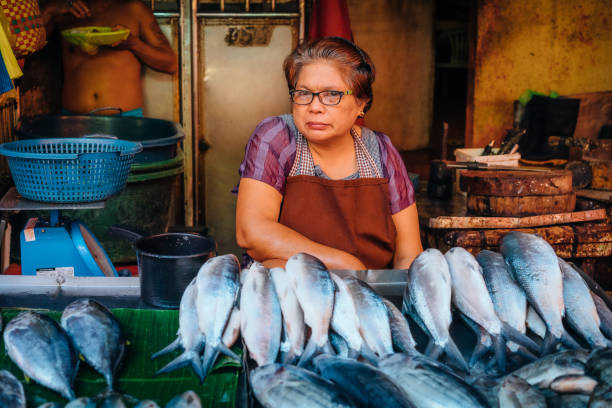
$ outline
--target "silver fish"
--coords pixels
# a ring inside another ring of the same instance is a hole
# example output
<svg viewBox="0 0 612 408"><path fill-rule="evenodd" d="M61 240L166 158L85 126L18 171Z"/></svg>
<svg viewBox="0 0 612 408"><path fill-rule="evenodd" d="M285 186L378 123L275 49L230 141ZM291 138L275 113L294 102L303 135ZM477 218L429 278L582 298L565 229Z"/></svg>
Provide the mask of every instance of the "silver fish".
<svg viewBox="0 0 612 408"><path fill-rule="evenodd" d="M306 365L314 355L325 350L330 350L331 346L329 343L328 332L332 316L334 301L334 285L330 275L324 264L315 257L304 253L301 253L291 256L284 267L290 277L294 292L304 313L304 320L311 330L311 334L307 344L298 364L300 366Z"/></svg>
<svg viewBox="0 0 612 408"><path fill-rule="evenodd" d="M212 367L220 352L240 361L240 357L230 350L222 341L223 333L235 303L239 288L239 277L240 265L238 259L232 254L212 257L204 263L198 272L196 279L197 292L196 297L196 305L199 327L206 340L204 354L202 358L202 371L205 377Z"/></svg>
<svg viewBox="0 0 612 408"><path fill-rule="evenodd" d="M6 351L13 362L23 370L24 374L40 384L55 391L71 401L75 397L72 385L78 369L78 359L77 354L67 334L56 321L47 316L34 312L22 312L8 323L3 334Z"/></svg>
<svg viewBox="0 0 612 408"><path fill-rule="evenodd" d="M64 408L96 408L96 402L91 399L87 397L81 397L71 401L67 404L66 404Z"/></svg>
<svg viewBox="0 0 612 408"><path fill-rule="evenodd" d="M601 383L595 388L589 400L588 407L591 408L610 408L612 405L612 386L606 383Z"/></svg>
<svg viewBox="0 0 612 408"><path fill-rule="evenodd" d="M545 356L514 371L512 374L525 380L530 384L542 388L548 388L553 380L564 375L585 375L585 362L589 355L587 351L579 349L559 352Z"/></svg>
<svg viewBox="0 0 612 408"><path fill-rule="evenodd" d="M125 403L121 394L111 391L105 391L98 395L94 398L95 406L97 408L127 408Z"/></svg>
<svg viewBox="0 0 612 408"><path fill-rule="evenodd" d="M598 383L599 382L589 376L579 375L568 375L564 376L561 376L552 381L550 385L550 389L558 393L576 393L591 394Z"/></svg>
<svg viewBox="0 0 612 408"><path fill-rule="evenodd" d="M338 408L356 407L347 397L343 395L336 385L311 372L296 366L277 364L269 365L255 368L250 375L250 381L255 397L266 408L313 408L317 407Z"/></svg>
<svg viewBox="0 0 612 408"><path fill-rule="evenodd" d="M26 399L22 383L11 373L5 370L0 370L0 407L21 408L26 408Z"/></svg>
<svg viewBox="0 0 612 408"><path fill-rule="evenodd" d="M451 281L448 263L442 253L438 249L430 248L418 255L413 262L408 273L408 280L404 294L403 303L403 312L408 313L431 338L426 350L426 354L433 358L438 358L443 350L463 371L470 371L461 353L450 336L449 327L452 319L450 306L451 302Z"/></svg>
<svg viewBox="0 0 612 408"><path fill-rule="evenodd" d="M314 364L323 377L333 382L359 406L368 407L416 407L401 387L382 371L371 366L352 359L322 354L314 358Z"/></svg>
<svg viewBox="0 0 612 408"><path fill-rule="evenodd" d="M54 402L47 402L38 406L37 408L62 408L62 405L58 403Z"/></svg>
<svg viewBox="0 0 612 408"><path fill-rule="evenodd" d="M540 316L547 326L547 333L544 340L543 354L549 353L561 342L572 348L579 348L579 346L564 329L562 321L565 311L563 296L563 280L555 252L548 242L536 235L514 231L505 235L502 239L500 250L513 277L525 291L529 302Z"/></svg>
<svg viewBox="0 0 612 408"><path fill-rule="evenodd" d="M350 352L352 352L348 345L346 341L343 337L332 331L329 332L330 342L338 356L344 357L348 358Z"/></svg>
<svg viewBox="0 0 612 408"><path fill-rule="evenodd" d="M452 285L452 301L462 313L485 329L493 341L497 362L501 372L505 371L505 339L509 339L537 352L539 347L523 334L500 320L496 313L484 280L481 267L474 257L468 251L461 247L454 247L444 255L449 265Z"/></svg>
<svg viewBox="0 0 612 408"><path fill-rule="evenodd" d="M506 323L521 333L526 334L527 304L527 300L526 295L522 288L513 280L507 269L503 256L499 253L487 250L482 250L476 255L476 259L482 268L483 276L497 315L501 321ZM509 341L507 345L510 350L514 352L518 351L518 344Z"/></svg>
<svg viewBox="0 0 612 408"><path fill-rule="evenodd" d="M175 397L170 401L166 404L165 408L202 408L200 397L193 391L189 390Z"/></svg>
<svg viewBox="0 0 612 408"><path fill-rule="evenodd" d="M279 350L282 327L282 321L281 310L277 295L267 270L260 263L254 263L247 273L240 294L240 328L242 337L251 357L259 366L274 363Z"/></svg>
<svg viewBox="0 0 612 408"><path fill-rule="evenodd" d="M592 297L598 313L600 320L600 329L608 339L612 339L612 313L603 299L596 294L591 292Z"/></svg>
<svg viewBox="0 0 612 408"><path fill-rule="evenodd" d="M346 341L349 348L349 357L356 358L360 355L364 355L368 359L375 362L377 359L366 343L363 338L361 324L352 295L346 282L336 274L330 273L336 287L334 306L331 323L331 328Z"/></svg>
<svg viewBox="0 0 612 408"><path fill-rule="evenodd" d="M612 347L606 347L608 348L599 349L593 352L586 363L586 374L596 379L600 382L604 382L612 386Z"/></svg>
<svg viewBox="0 0 612 408"><path fill-rule="evenodd" d="M487 403L478 391L450 371L435 360L428 362L426 358L413 356L405 353L398 353L383 359L379 363L379 369L385 373L394 382L402 388L414 406L425 408L435 408L439 407L452 408L487 407Z"/></svg>
<svg viewBox="0 0 612 408"><path fill-rule="evenodd" d="M533 308L534 307L528 306L527 311L527 317L526 322L529 329L535 334L539 337L543 339L545 337L547 329L545 323Z"/></svg>
<svg viewBox="0 0 612 408"><path fill-rule="evenodd" d="M560 394L558 395L554 395L547 399L548 407L551 408L587 408L589 401L590 396L581 394Z"/></svg>
<svg viewBox="0 0 612 408"><path fill-rule="evenodd" d="M305 332L304 313L295 294L292 286L290 277L283 268L271 268L270 275L274 284L281 308L283 323L283 332L287 350L285 353L281 344L282 363L293 363L300 358L304 350Z"/></svg>
<svg viewBox="0 0 612 408"><path fill-rule="evenodd" d="M182 295L179 307L179 328L177 333L177 337L172 343L153 355L152 358L155 358L179 348L183 348L184 352L154 374L158 375L169 372L189 364L202 382L205 376L200 358L200 354L204 347L205 343L205 337L199 328L198 317L196 306L196 299L197 291L196 278L194 278L186 288Z"/></svg>
<svg viewBox="0 0 612 408"><path fill-rule="evenodd" d="M547 408L546 397L528 383L522 379L513 375L505 377L498 391L498 399L500 408Z"/></svg>
<svg viewBox="0 0 612 408"><path fill-rule="evenodd" d="M393 349L390 323L387 309L381 297L366 283L354 277L348 276L343 279L349 290L355 305L357 315L360 323L362 336L369 349L381 358L394 353Z"/></svg>
<svg viewBox="0 0 612 408"><path fill-rule="evenodd" d="M132 408L159 408L159 406L155 401L149 400L145 400L141 401L135 406Z"/></svg>
<svg viewBox="0 0 612 408"><path fill-rule="evenodd" d="M114 375L124 354L126 342L119 322L115 316L103 305L91 299L84 298L77 300L66 306L61 317L61 324L71 338L78 351L89 365L104 376L109 388L113 389Z"/></svg>
<svg viewBox="0 0 612 408"><path fill-rule="evenodd" d="M387 308L389 319L393 344L401 351L411 353L416 353L416 343L413 337L406 319L398 308L392 303L383 297L382 300Z"/></svg>
<svg viewBox="0 0 612 408"><path fill-rule="evenodd" d="M588 343L593 348L604 347L612 345L603 335L600 330L600 319L595 305L590 294L590 290L578 272L562 259L558 257L563 279L563 289L566 317L571 327L583 336Z"/></svg>
<svg viewBox="0 0 612 408"><path fill-rule="evenodd" d="M223 334L222 339L223 344L229 348L230 348L235 344L238 339L240 335L240 311L238 307L234 306L231 313L226 327Z"/></svg>

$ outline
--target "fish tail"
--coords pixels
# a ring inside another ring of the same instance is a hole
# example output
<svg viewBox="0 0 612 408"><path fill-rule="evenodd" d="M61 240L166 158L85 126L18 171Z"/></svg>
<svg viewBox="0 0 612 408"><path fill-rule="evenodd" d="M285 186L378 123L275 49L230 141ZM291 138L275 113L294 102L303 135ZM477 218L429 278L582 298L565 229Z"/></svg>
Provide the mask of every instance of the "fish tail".
<svg viewBox="0 0 612 408"><path fill-rule="evenodd" d="M193 351L188 351L180 355L166 365L155 373L154 376L156 376L170 372L190 364L198 377L202 380L203 376L202 368L199 356L197 352Z"/></svg>
<svg viewBox="0 0 612 408"><path fill-rule="evenodd" d="M471 357L469 361L469 367L473 367L480 359L490 351L490 347L486 345L481 341L479 341L476 345L474 349Z"/></svg>
<svg viewBox="0 0 612 408"><path fill-rule="evenodd" d="M222 353L229 357L234 359L239 362L241 361L241 357L239 356L225 345L222 341L218 346L218 350Z"/></svg>
<svg viewBox="0 0 612 408"><path fill-rule="evenodd" d="M502 323L502 335L504 338L524 347L533 353L536 353L540 351L540 347L532 340L524 334L519 331L511 326L504 322L500 322Z"/></svg>
<svg viewBox="0 0 612 408"><path fill-rule="evenodd" d="M113 373L105 373L104 376L107 383L107 389L112 392L113 390Z"/></svg>
<svg viewBox="0 0 612 408"><path fill-rule="evenodd" d="M349 348L348 352L348 356L347 357L351 359L355 359L355 360L360 356L360 352L359 351L352 348Z"/></svg>
<svg viewBox="0 0 612 408"><path fill-rule="evenodd" d="M492 339L494 347L496 360L498 367L502 373L506 373L506 344L504 338L500 335L493 335Z"/></svg>
<svg viewBox="0 0 612 408"><path fill-rule="evenodd" d="M336 353L329 340L329 337L322 349L323 353L330 355L336 355Z"/></svg>
<svg viewBox="0 0 612 408"><path fill-rule="evenodd" d="M433 339L430 339L426 347L425 354L426 355L431 358L436 360L441 356L443 352L443 348L441 346L437 345Z"/></svg>
<svg viewBox="0 0 612 408"><path fill-rule="evenodd" d="M177 349L181 346L180 341L180 337L177 337L174 341L159 351L155 353L151 356L151 359L154 359L160 356L164 355Z"/></svg>
<svg viewBox="0 0 612 408"><path fill-rule="evenodd" d="M538 358L537 356L525 348L521 346L519 346L514 353L523 358L531 362L537 360Z"/></svg>
<svg viewBox="0 0 612 408"><path fill-rule="evenodd" d="M309 363L315 355L319 354L321 350L316 344L313 336L311 336L302 354L298 363L298 367L303 367Z"/></svg>
<svg viewBox="0 0 612 408"><path fill-rule="evenodd" d="M301 354L299 354L292 348L283 356L282 360L283 364L288 364L292 365L296 363L296 362L299 358Z"/></svg>
<svg viewBox="0 0 612 408"><path fill-rule="evenodd" d="M444 348L444 351L449 358L458 365L458 367L466 372L470 372L468 366L460 351L455 343L450 335Z"/></svg>
<svg viewBox="0 0 612 408"><path fill-rule="evenodd" d="M220 353L219 346L212 346L207 342L205 349L204 354L201 360L201 364L203 376L201 378L201 382L203 383L205 378L212 368L217 358Z"/></svg>
<svg viewBox="0 0 612 408"><path fill-rule="evenodd" d="M556 348L561 341L561 338L558 338L553 335L551 331L547 327L547 330L545 334L541 352L541 356L543 356L552 353Z"/></svg>
<svg viewBox="0 0 612 408"><path fill-rule="evenodd" d="M580 349L581 347L579 344L564 328L563 331L562 335L560 339L561 343L567 347L571 349Z"/></svg>
<svg viewBox="0 0 612 408"><path fill-rule="evenodd" d="M378 358L377 356L371 348L364 342L363 341L362 346L360 352L361 356L362 356L369 362L376 367L377 365L378 367Z"/></svg>

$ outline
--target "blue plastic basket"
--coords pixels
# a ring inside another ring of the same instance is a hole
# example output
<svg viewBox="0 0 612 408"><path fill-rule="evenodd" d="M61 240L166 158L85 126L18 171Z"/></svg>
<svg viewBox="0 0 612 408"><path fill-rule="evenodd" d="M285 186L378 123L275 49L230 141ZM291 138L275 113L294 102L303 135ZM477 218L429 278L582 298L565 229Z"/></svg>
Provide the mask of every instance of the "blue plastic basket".
<svg viewBox="0 0 612 408"><path fill-rule="evenodd" d="M141 143L120 140L97 138L65 138L61 139L38 139L24 140L0 144L0 155L7 156L9 166L17 191L25 198L36 201L61 203L74 202L90 202L103 200L119 192L125 187L130 168L136 154L142 150Z"/></svg>

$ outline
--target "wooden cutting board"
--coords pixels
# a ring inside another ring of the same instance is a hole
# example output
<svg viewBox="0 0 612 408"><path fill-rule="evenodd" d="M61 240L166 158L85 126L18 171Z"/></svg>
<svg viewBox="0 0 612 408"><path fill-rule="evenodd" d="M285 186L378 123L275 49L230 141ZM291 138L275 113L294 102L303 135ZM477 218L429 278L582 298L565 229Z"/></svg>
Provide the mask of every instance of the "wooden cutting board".
<svg viewBox="0 0 612 408"><path fill-rule="evenodd" d="M506 216L510 217L560 213L570 212L575 209L576 201L576 197L574 193L550 195L503 196L499 196L468 194L467 201L467 209L469 214L480 216Z"/></svg>
<svg viewBox="0 0 612 408"><path fill-rule="evenodd" d="M572 193L572 173L568 170L552 170L544 172L533 172L516 170L504 171L485 171L465 170L460 172L460 188L469 194L493 196L510 196L512 197L542 195L560 195Z"/></svg>

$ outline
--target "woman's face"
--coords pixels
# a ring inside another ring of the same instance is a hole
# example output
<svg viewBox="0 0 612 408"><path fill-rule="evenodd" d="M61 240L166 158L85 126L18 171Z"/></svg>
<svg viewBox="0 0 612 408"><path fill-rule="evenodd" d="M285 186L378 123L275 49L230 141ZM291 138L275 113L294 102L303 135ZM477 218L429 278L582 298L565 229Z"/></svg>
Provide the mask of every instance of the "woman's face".
<svg viewBox="0 0 612 408"><path fill-rule="evenodd" d="M293 104L293 117L298 130L311 142L325 143L339 137L350 135L350 130L359 114L365 106L366 102L358 99L353 95L343 95L339 104L333 106L323 105L316 95L310 105L303 105ZM295 89L317 92L332 90L345 92L350 89L336 64L325 61L317 61L302 67Z"/></svg>

